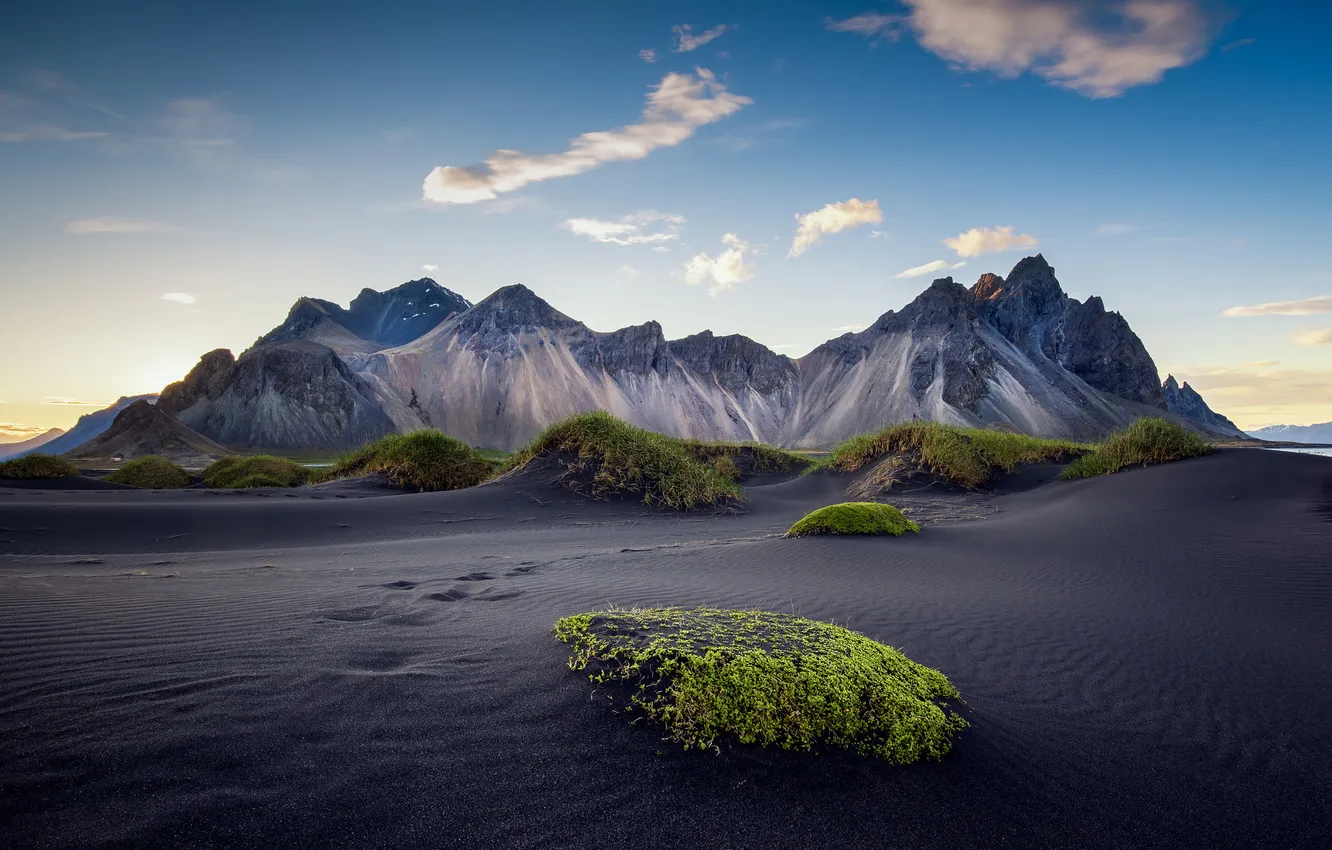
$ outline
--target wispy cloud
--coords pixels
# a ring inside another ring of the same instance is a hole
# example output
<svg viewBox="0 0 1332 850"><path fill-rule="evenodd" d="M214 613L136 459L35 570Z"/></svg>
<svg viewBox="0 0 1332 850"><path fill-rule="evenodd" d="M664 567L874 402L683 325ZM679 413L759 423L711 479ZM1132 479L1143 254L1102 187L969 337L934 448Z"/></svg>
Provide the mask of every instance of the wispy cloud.
<svg viewBox="0 0 1332 850"><path fill-rule="evenodd" d="M875 230L871 229L869 236L870 239L887 239L888 235L886 231Z"/></svg>
<svg viewBox="0 0 1332 850"><path fill-rule="evenodd" d="M183 305L192 305L196 303L198 299L195 295L189 293L177 292L169 292L160 296L161 300L175 303Z"/></svg>
<svg viewBox="0 0 1332 850"><path fill-rule="evenodd" d="M897 279L904 279L922 276L945 270L955 270L967 266L966 260L951 264L943 260L937 260L926 264L906 269L893 276Z"/></svg>
<svg viewBox="0 0 1332 850"><path fill-rule="evenodd" d="M798 257L813 245L821 241L824 235L834 234L853 227L882 222L883 216L877 200L863 201L856 197L846 201L828 204L816 211L796 216L798 224L797 232L788 254L790 258Z"/></svg>
<svg viewBox="0 0 1332 850"><path fill-rule="evenodd" d="M1030 71L1054 84L1093 98L1115 97L1136 86L1160 82L1165 72L1191 64L1202 57L1216 33L1217 21L1197 0L1120 0L1114 3L1097 0L901 0L910 10L904 22L870 12L828 26L874 39L892 38L901 26L909 28L922 46L964 70L990 71L1008 79Z"/></svg>
<svg viewBox="0 0 1332 850"><path fill-rule="evenodd" d="M625 246L661 243L677 239L679 227L685 222L684 216L662 213L652 210L647 210L634 213L613 221L590 218L572 218L565 221L565 227L575 234L587 237L593 241ZM650 232L644 232L649 225L657 226Z"/></svg>
<svg viewBox="0 0 1332 850"><path fill-rule="evenodd" d="M831 331L837 334L854 333L858 333L866 329L870 325L862 323L855 323L832 328Z"/></svg>
<svg viewBox="0 0 1332 850"><path fill-rule="evenodd" d="M649 48L639 50L638 55L641 60L648 63L654 63L658 60L658 55L656 50Z"/></svg>
<svg viewBox="0 0 1332 850"><path fill-rule="evenodd" d="M43 434L49 429L45 427L24 425L15 423L0 423L0 438L4 438L6 442L21 442Z"/></svg>
<svg viewBox="0 0 1332 850"><path fill-rule="evenodd" d="M673 51L679 53L692 51L710 42L724 34L729 28L725 23L695 35L690 25L678 25L673 27L674 39Z"/></svg>
<svg viewBox="0 0 1332 850"><path fill-rule="evenodd" d="M1253 305L1232 307L1221 312L1224 317L1249 317L1274 315L1295 316L1302 316L1332 313L1332 296L1320 296L1301 300L1260 303Z"/></svg>
<svg viewBox="0 0 1332 850"><path fill-rule="evenodd" d="M582 173L610 161L641 159L658 148L677 145L691 137L698 127L721 120L752 102L750 98L728 92L708 69L696 68L696 75L668 73L647 98L641 122L612 130L585 133L573 140L568 151L552 154L533 154L507 149L496 151L480 165L467 167L447 166L436 167L423 182L423 198L442 204L468 204L488 200L535 182Z"/></svg>
<svg viewBox="0 0 1332 850"><path fill-rule="evenodd" d="M704 251L686 263L684 273L686 282L691 285L709 284L709 295L715 296L721 292L732 290L736 284L752 279L755 269L748 256L752 251L750 245L733 233L726 233L721 240L727 249L714 258Z"/></svg>
<svg viewBox="0 0 1332 850"><path fill-rule="evenodd" d="M1301 345L1332 345L1332 328L1324 328L1320 329L1313 329L1301 331L1293 335L1291 339Z"/></svg>
<svg viewBox="0 0 1332 850"><path fill-rule="evenodd" d="M1038 239L1028 234L1015 234L1012 225L992 228L974 228L958 235L941 240L944 245L952 249L961 257L973 257L985 253L995 252L1017 248L1029 248L1038 246Z"/></svg>
<svg viewBox="0 0 1332 850"><path fill-rule="evenodd" d="M1257 40L1254 38L1242 38L1227 43L1221 46L1221 51L1228 52L1254 44Z"/></svg>
<svg viewBox="0 0 1332 850"><path fill-rule="evenodd" d="M436 272L439 268L439 266L435 264L423 264L422 269L428 273L432 273Z"/></svg>
<svg viewBox="0 0 1332 850"><path fill-rule="evenodd" d="M111 217L98 217L71 221L66 226L66 232L73 234L136 234L173 232L182 229L176 226L157 221L135 220Z"/></svg>
<svg viewBox="0 0 1332 850"><path fill-rule="evenodd" d="M825 26L829 31L854 33L871 39L875 42L883 40L895 42L900 39L902 25L906 20L905 16L866 12L840 21L829 17L824 20Z"/></svg>
<svg viewBox="0 0 1332 850"><path fill-rule="evenodd" d="M1133 232L1136 228L1132 225L1123 223L1106 223L1098 226L1093 232L1094 235L1101 236L1119 236L1126 235Z"/></svg>
<svg viewBox="0 0 1332 850"><path fill-rule="evenodd" d="M112 402L106 401L90 401L67 397L44 397L42 404L47 405L58 405L81 406L96 407L100 408L109 406Z"/></svg>

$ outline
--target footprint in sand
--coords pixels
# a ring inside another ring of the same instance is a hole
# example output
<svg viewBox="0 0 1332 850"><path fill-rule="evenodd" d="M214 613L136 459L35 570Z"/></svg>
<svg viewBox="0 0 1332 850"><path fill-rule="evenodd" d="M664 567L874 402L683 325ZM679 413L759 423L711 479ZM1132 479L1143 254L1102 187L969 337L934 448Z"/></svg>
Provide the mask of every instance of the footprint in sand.
<svg viewBox="0 0 1332 850"><path fill-rule="evenodd" d="M413 589L418 586L416 582L405 580L399 580L393 582L387 583L381 586L389 589L408 590Z"/></svg>
<svg viewBox="0 0 1332 850"><path fill-rule="evenodd" d="M446 591L428 594L425 598L433 601L444 602L453 602L470 597L471 595L468 591L458 588L452 588Z"/></svg>
<svg viewBox="0 0 1332 850"><path fill-rule="evenodd" d="M472 572L467 575L458 577L454 580L459 581L489 581L494 579L494 576L485 572Z"/></svg>
<svg viewBox="0 0 1332 850"><path fill-rule="evenodd" d="M473 597L475 601L500 601L517 597L522 595L523 591L515 589L503 590L499 590L491 588Z"/></svg>

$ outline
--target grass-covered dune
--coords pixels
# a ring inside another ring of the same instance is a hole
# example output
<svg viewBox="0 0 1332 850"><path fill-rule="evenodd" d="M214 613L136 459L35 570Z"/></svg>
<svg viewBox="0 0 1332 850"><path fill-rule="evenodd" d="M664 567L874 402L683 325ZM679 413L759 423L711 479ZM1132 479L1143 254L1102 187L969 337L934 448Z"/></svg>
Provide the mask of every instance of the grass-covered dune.
<svg viewBox="0 0 1332 850"><path fill-rule="evenodd" d="M797 454L756 442L740 443L683 439L680 443L688 455L711 466L725 479L736 482L742 482L753 476L766 473L799 472L810 466L812 461Z"/></svg>
<svg viewBox="0 0 1332 850"><path fill-rule="evenodd" d="M229 456L216 461L203 471L203 483L210 488L238 489L268 487L296 487L310 482L314 472L294 461L270 455L254 455L250 456Z"/></svg>
<svg viewBox="0 0 1332 850"><path fill-rule="evenodd" d="M116 470L106 476L105 481L150 489L182 489L193 483L190 474L167 458L154 455L149 455L126 462Z"/></svg>
<svg viewBox="0 0 1332 850"><path fill-rule="evenodd" d="M423 430L405 434L390 434L340 458L327 473L329 478L343 478L374 473L384 473L394 486L421 491L451 490L475 486L487 480L496 471L497 465L467 444L434 430Z"/></svg>
<svg viewBox="0 0 1332 850"><path fill-rule="evenodd" d="M15 480L40 480L80 476L79 470L69 462L57 456L42 454L31 454L17 459L0 462L0 478Z"/></svg>
<svg viewBox="0 0 1332 850"><path fill-rule="evenodd" d="M908 518L898 509L891 505L873 502L847 502L820 508L808 514L791 526L785 537L800 537L818 535L883 535L900 536L908 532L920 532L920 526Z"/></svg>
<svg viewBox="0 0 1332 850"><path fill-rule="evenodd" d="M1157 418L1144 418L1136 421L1127 428L1114 433L1088 453L1076 459L1063 470L1061 477L1067 479L1084 478L1116 472L1128 467L1167 463L1208 454L1214 450L1212 444L1178 424Z"/></svg>
<svg viewBox="0 0 1332 850"><path fill-rule="evenodd" d="M892 461L880 471L884 486L922 474L938 477L947 483L966 488L977 488L992 482L1001 472L1011 472L1020 464L1062 462L1085 454L1092 447L1071 441L1039 438L1011 432L951 426L929 421L911 421L897 424L875 433L857 436L841 444L817 464L817 468L846 473L855 472L887 460Z"/></svg>
<svg viewBox="0 0 1332 850"><path fill-rule="evenodd" d="M551 426L509 459L507 471L529 468L549 460L561 465L555 480L571 490L596 499L635 498L647 504L677 510L694 510L738 504L743 497L740 487L711 464L699 459L686 448L686 441L631 426L602 410L578 414Z"/></svg>
<svg viewBox="0 0 1332 850"><path fill-rule="evenodd" d="M838 748L900 765L948 754L954 736L968 725L949 705L959 694L942 673L912 661L894 649L843 628L790 615L758 611L662 608L598 611L567 617L556 622L555 634L571 646L570 669L587 672L597 684L619 683L629 690L624 707L661 725L671 739L688 748L708 749L725 740L804 751L823 747Z"/></svg>

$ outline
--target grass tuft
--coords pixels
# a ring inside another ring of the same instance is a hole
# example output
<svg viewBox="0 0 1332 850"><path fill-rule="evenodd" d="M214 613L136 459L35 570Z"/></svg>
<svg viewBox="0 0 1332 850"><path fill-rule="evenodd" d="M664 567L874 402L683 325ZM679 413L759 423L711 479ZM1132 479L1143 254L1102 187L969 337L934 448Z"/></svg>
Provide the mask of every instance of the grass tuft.
<svg viewBox="0 0 1332 850"><path fill-rule="evenodd" d="M451 490L475 486L485 481L495 472L497 465L468 445L436 430L422 430L407 434L391 434L364 446L339 459L329 471L329 478L341 478L380 472L386 474L394 486L422 491Z"/></svg>
<svg viewBox="0 0 1332 850"><path fill-rule="evenodd" d="M818 468L842 472L854 472L887 456L897 455L909 458L926 471L958 486L974 488L988 484L1000 471L1011 472L1020 464L1065 461L1089 451L1091 447L1070 441L1039 438L1021 434L994 430L956 427L930 421L913 421L898 424L873 434L860 435L844 442L817 464Z"/></svg>
<svg viewBox="0 0 1332 850"><path fill-rule="evenodd" d="M921 527L892 505L872 502L848 502L820 508L808 514L792 526L785 537L799 537L815 535L885 535L900 536L907 532L919 532Z"/></svg>
<svg viewBox="0 0 1332 850"><path fill-rule="evenodd" d="M939 759L951 750L953 736L969 724L948 706L959 694L942 673L912 661L895 649L840 627L789 615L759 611L665 608L589 612L558 620L554 633L571 646L570 669L587 671L596 684L620 682L631 686L626 708L662 725L670 738L688 749L711 749L721 739L801 751L827 746L904 765L925 758Z"/></svg>
<svg viewBox="0 0 1332 850"><path fill-rule="evenodd" d="M733 467L736 471L730 480L739 481L752 475L763 473L800 471L809 466L811 462L806 458L794 453L756 442L738 442L706 441L683 438L680 442L685 452L695 459L714 466L724 477Z"/></svg>
<svg viewBox="0 0 1332 850"><path fill-rule="evenodd" d="M19 480L55 479L80 475L79 470L69 462L57 456L45 454L33 454L0 463L0 478Z"/></svg>
<svg viewBox="0 0 1332 850"><path fill-rule="evenodd" d="M192 479L188 472L165 457L149 455L125 463L118 469L106 476L105 481L150 489L180 489L191 485Z"/></svg>
<svg viewBox="0 0 1332 850"><path fill-rule="evenodd" d="M743 497L739 486L723 477L713 466L694 457L684 447L684 441L634 427L603 411L594 411L575 415L549 427L532 442L511 456L507 469L519 469L542 457L559 456L568 461L559 481L568 488L595 499L637 496L646 504L678 510L689 510L734 504Z"/></svg>
<svg viewBox="0 0 1332 850"><path fill-rule="evenodd" d="M1060 477L1066 479L1078 479L1113 473L1130 466L1160 464L1208 454L1214 450L1212 444L1178 424L1157 418L1142 418L1128 427L1112 434L1091 452L1075 460L1064 469Z"/></svg>
<svg viewBox="0 0 1332 850"><path fill-rule="evenodd" d="M204 470L203 479L205 485L212 488L295 487L309 482L312 474L310 470L294 461L269 455L232 456L219 459ZM259 480L272 483L253 483Z"/></svg>

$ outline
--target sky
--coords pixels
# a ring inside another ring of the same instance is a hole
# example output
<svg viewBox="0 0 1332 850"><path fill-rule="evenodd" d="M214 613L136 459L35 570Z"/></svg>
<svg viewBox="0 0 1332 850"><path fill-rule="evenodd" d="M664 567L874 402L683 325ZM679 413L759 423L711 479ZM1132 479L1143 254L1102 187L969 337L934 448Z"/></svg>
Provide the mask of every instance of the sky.
<svg viewBox="0 0 1332 850"><path fill-rule="evenodd" d="M671 339L704 330L745 334L793 358L908 302L938 276L968 284L1040 250L1072 297L1098 295L1127 318L1161 368L1196 388L1242 427L1332 421L1332 68L1323 59L1332 5L1314 0L904 0L897 2L375 4L45 1L11 9L0 35L0 359L0 439L18 439L74 420L122 395L159 391L214 347L239 352L279 322L300 295L347 303L357 292L427 276L473 300L520 281L564 312L603 332L656 318Z"/></svg>

